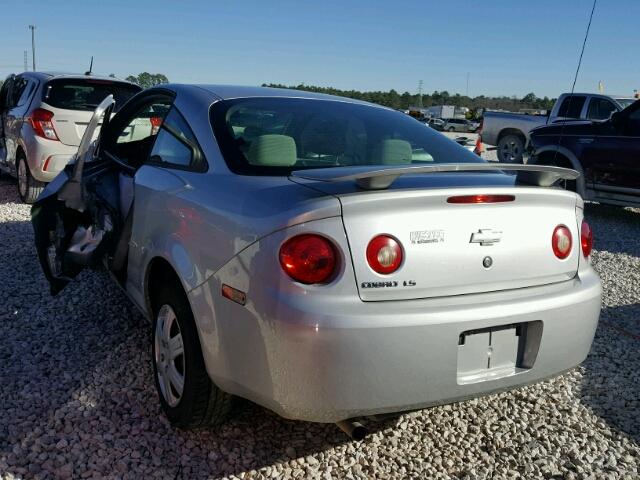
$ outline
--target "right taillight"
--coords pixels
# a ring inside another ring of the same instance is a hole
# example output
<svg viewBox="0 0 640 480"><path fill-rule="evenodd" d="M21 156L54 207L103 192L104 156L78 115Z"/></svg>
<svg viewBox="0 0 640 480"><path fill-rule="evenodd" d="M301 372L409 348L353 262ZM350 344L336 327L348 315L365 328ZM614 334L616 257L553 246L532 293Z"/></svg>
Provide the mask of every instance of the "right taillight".
<svg viewBox="0 0 640 480"><path fill-rule="evenodd" d="M586 259L591 253L593 245L593 234L592 230L590 226L587 222L583 220L581 227L581 245L583 254Z"/></svg>
<svg viewBox="0 0 640 480"><path fill-rule="evenodd" d="M30 123L33 128L36 135L46 139L58 141L59 140L53 124L53 112L41 108L37 108L32 113L30 117Z"/></svg>
<svg viewBox="0 0 640 480"><path fill-rule="evenodd" d="M151 130L151 136L156 135L161 125L163 120L162 117L150 117L150 122L152 127Z"/></svg>
<svg viewBox="0 0 640 480"><path fill-rule="evenodd" d="M326 283L332 279L338 265L337 255L333 244L325 237L315 234L302 234L289 239L280 247L279 258L282 269L293 279L303 284L319 284Z"/></svg>
<svg viewBox="0 0 640 480"><path fill-rule="evenodd" d="M552 237L552 248L555 255L558 259L566 259L570 255L572 247L572 236L569 228L564 225L558 225L554 230Z"/></svg>
<svg viewBox="0 0 640 480"><path fill-rule="evenodd" d="M366 255L369 266L376 272L380 274L389 274L395 272L401 265L403 258L403 252L400 243L394 238L388 235L378 235L369 242L366 251Z"/></svg>

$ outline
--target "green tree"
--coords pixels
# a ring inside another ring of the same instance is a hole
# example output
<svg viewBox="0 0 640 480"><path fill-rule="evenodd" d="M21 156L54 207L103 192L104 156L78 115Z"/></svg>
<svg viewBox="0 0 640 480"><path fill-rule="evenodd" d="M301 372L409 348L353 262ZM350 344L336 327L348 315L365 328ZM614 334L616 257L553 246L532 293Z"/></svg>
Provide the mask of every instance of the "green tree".
<svg viewBox="0 0 640 480"><path fill-rule="evenodd" d="M464 96L458 93L452 95L447 91L434 91L431 95L423 94L423 103L425 107L435 105L451 105L468 107L472 111L471 115L477 118L483 110L488 109L518 110L524 108L551 109L556 100L547 97L539 98L532 92L521 98L504 96L494 97L489 97L482 95L475 97ZM400 94L396 90L384 91L372 91L342 90L331 87L323 87L301 84L294 87L278 84L263 84L262 86L278 88L294 88L300 90L329 94L367 101L397 109L406 109L411 106L417 106L419 102L418 95L407 92Z"/></svg>
<svg viewBox="0 0 640 480"><path fill-rule="evenodd" d="M163 74L157 73L153 74L146 72L142 72L136 76L130 75L125 78L125 80L139 85L143 88L149 88L161 84L169 83L168 78Z"/></svg>

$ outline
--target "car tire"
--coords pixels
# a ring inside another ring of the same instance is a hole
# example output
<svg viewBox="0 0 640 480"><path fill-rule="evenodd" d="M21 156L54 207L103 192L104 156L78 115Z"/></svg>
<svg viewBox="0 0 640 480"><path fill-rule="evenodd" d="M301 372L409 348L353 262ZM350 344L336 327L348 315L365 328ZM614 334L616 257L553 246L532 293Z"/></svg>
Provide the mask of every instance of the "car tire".
<svg viewBox="0 0 640 480"><path fill-rule="evenodd" d="M514 134L507 134L500 138L497 145L498 153L498 158L501 163L516 163L521 164L523 163L524 147L524 141L522 137Z"/></svg>
<svg viewBox="0 0 640 480"><path fill-rule="evenodd" d="M35 202L39 195L45 187L45 183L34 180L30 172L29 167L24 154L20 153L17 158L16 165L17 183L18 193L20 198L24 203L31 204Z"/></svg>
<svg viewBox="0 0 640 480"><path fill-rule="evenodd" d="M447 130L450 132L455 132L455 128L453 127L451 127Z"/></svg>
<svg viewBox="0 0 640 480"><path fill-rule="evenodd" d="M172 282L167 282L156 294L153 309L154 319L152 333L152 360L155 383L162 409L167 417L174 426L184 429L189 429L218 424L225 420L231 408L233 397L219 389L211 380L206 370L196 325L186 295L183 290Z"/></svg>

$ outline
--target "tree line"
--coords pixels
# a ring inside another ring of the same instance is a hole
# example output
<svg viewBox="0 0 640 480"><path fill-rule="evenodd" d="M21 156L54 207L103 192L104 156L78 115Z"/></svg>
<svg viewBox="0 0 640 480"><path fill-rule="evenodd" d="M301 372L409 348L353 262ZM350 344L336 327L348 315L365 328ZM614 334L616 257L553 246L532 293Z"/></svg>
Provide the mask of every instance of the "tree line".
<svg viewBox="0 0 640 480"><path fill-rule="evenodd" d="M458 107L467 107L474 111L479 111L483 109L517 111L524 109L531 109L550 110L555 102L556 98L538 97L532 92L521 98L504 96L497 96L491 97L482 95L471 97L457 93L451 94L447 91L435 91L430 94L419 95L408 92L400 93L393 89L386 91L373 91L343 90L330 87L322 87L302 84L295 86L289 86L280 84L266 83L261 86L279 88L296 89L300 90L341 96L370 102L397 109L406 109L417 106L429 107L435 105L452 105ZM145 88L170 82L166 75L159 73L142 72L136 75L129 75L124 79ZM3 83L0 79L0 89ZM112 73L110 76L115 77Z"/></svg>
<svg viewBox="0 0 640 480"><path fill-rule="evenodd" d="M458 107L467 107L474 111L484 109L518 111L522 109L540 109L551 110L556 99L547 97L539 98L532 92L521 98L504 96L490 97L482 95L471 97L457 93L451 94L447 91L435 91L430 94L422 94L422 100L419 95L408 92L400 93L393 89L386 91L371 91L343 90L330 87L322 87L302 84L295 86L269 83L261 85L267 87L295 89L341 96L370 102L397 109L407 109L411 107L420 106L420 100L423 107L438 105L452 105Z"/></svg>

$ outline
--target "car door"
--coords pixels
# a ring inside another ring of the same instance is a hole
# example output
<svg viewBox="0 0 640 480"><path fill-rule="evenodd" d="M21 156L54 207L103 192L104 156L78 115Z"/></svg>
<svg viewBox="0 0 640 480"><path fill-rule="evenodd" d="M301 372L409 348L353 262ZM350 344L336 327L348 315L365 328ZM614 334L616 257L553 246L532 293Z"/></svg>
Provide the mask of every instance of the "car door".
<svg viewBox="0 0 640 480"><path fill-rule="evenodd" d="M66 167L45 189L32 208L32 222L34 229L36 247L43 271L50 284L52 294L58 294L84 267L103 263L122 284L126 278L126 264L134 207L134 178L137 171L148 159L161 123L173 101L172 97L156 91L148 91L131 100L112 119L111 115L115 102L110 94L95 110L82 138L75 161ZM132 136L132 126L136 127L136 133Z"/></svg>
<svg viewBox="0 0 640 480"><path fill-rule="evenodd" d="M100 136L96 141L92 141L93 135L98 131L102 132L99 125L104 117L103 127L108 123L115 103L111 94L95 110L74 158L56 178L48 184L33 205L31 211L31 219L34 232L34 241L42 270L50 285L51 294L55 295L63 289L84 267L97 264L102 257L105 250L117 233L121 223L113 197L115 197L113 182L104 176L110 171L108 163L100 158L99 148Z"/></svg>
<svg viewBox="0 0 640 480"><path fill-rule="evenodd" d="M7 80L9 84L5 92L5 97L3 100L2 125L3 143L5 150L5 156L4 161L6 166L12 169L15 158L15 153L17 145L17 136L19 133L19 128L17 131L16 107L19 99L27 83L22 76L13 76Z"/></svg>
<svg viewBox="0 0 640 480"><path fill-rule="evenodd" d="M192 222L197 221L198 213L191 200L194 192L189 179L191 175L198 175L207 168L205 158L194 134L178 108L174 105L170 109L159 128L155 142L147 160L135 174L135 202L128 257L126 289L137 303L144 304L144 269L153 253L162 242L167 242L163 248L174 250L193 241ZM186 278L190 277L190 272L181 272Z"/></svg>
<svg viewBox="0 0 640 480"><path fill-rule="evenodd" d="M6 167L6 148L4 130L5 118L9 103L9 98L15 76L11 73L4 81L0 90L0 166Z"/></svg>
<svg viewBox="0 0 640 480"><path fill-rule="evenodd" d="M605 193L640 196L640 100L622 111L614 114L611 119L601 125L599 134L595 136L595 141L592 149L594 186L595 190Z"/></svg>

